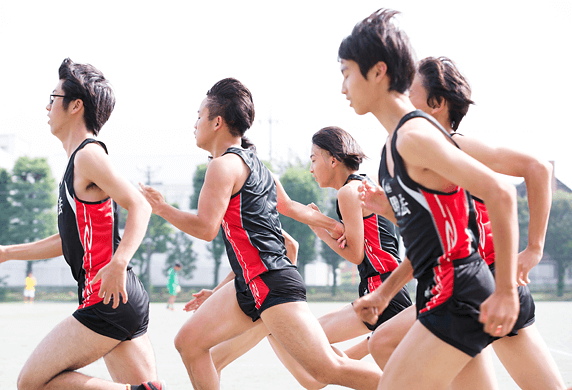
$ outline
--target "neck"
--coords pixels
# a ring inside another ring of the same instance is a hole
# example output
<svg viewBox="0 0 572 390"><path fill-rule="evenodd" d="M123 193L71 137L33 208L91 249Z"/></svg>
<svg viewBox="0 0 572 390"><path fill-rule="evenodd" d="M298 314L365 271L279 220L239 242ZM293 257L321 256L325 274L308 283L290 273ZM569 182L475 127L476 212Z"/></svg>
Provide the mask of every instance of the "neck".
<svg viewBox="0 0 572 390"><path fill-rule="evenodd" d="M390 135L393 134L394 131L402 117L408 113L415 110L415 108L406 95L393 91L386 94L379 102L374 110L371 111L373 114L383 126Z"/></svg>
<svg viewBox="0 0 572 390"><path fill-rule="evenodd" d="M241 147L241 137L236 137L232 136L228 132L228 136L224 136L217 139L213 140L213 142L207 150L211 153L212 157L215 158L220 157L228 148L233 147Z"/></svg>
<svg viewBox="0 0 572 390"><path fill-rule="evenodd" d="M340 167L337 171L334 177L333 182L332 188L338 190L344 186L348 177L352 174L358 172L354 170L351 170L344 165L340 163Z"/></svg>
<svg viewBox="0 0 572 390"><path fill-rule="evenodd" d="M77 148L85 139L95 137L84 125L79 125L71 128L67 131L61 132L57 136L60 140L65 151L69 159L71 155Z"/></svg>

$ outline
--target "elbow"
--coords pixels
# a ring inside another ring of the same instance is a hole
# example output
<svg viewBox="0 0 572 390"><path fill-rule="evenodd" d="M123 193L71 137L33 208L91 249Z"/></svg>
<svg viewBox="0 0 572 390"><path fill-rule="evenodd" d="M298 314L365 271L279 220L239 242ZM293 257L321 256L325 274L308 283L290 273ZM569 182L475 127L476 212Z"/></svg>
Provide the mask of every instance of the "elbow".
<svg viewBox="0 0 572 390"><path fill-rule="evenodd" d="M216 237L218 234L218 229L219 231L218 227L216 230L211 230L213 229L204 232L201 238L200 236L199 238L208 242L212 242Z"/></svg>

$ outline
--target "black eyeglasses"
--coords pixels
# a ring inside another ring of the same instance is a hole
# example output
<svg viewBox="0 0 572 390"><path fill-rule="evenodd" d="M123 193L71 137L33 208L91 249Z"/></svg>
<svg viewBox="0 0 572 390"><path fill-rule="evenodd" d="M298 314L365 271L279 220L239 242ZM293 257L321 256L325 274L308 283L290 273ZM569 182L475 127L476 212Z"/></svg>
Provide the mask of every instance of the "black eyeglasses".
<svg viewBox="0 0 572 390"><path fill-rule="evenodd" d="M65 95L52 94L50 95L50 99L49 103L50 105L53 104L54 98L56 97L60 97L64 98L65 97L69 97Z"/></svg>

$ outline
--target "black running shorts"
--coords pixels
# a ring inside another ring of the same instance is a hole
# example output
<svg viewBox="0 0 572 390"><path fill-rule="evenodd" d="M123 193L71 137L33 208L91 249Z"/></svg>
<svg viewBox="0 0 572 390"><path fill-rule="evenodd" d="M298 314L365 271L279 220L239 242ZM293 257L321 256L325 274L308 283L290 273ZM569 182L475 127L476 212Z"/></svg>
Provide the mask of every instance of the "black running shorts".
<svg viewBox="0 0 572 390"><path fill-rule="evenodd" d="M262 274L251 280L246 291L239 292L238 289L236 294L238 303L242 311L251 318L253 322L259 319L262 312L267 309L273 306L285 303L302 301L306 302L306 289L302 278L296 268L286 268L282 269L269 271ZM235 278L235 288L237 286Z"/></svg>
<svg viewBox="0 0 572 390"><path fill-rule="evenodd" d="M128 296L128 303L121 302L116 309L112 309L113 301L112 299L108 305L101 302L75 311L73 315L78 321L91 330L99 334L121 341L130 340L146 333L149 320L149 297L142 284L130 268L127 272L126 285Z"/></svg>

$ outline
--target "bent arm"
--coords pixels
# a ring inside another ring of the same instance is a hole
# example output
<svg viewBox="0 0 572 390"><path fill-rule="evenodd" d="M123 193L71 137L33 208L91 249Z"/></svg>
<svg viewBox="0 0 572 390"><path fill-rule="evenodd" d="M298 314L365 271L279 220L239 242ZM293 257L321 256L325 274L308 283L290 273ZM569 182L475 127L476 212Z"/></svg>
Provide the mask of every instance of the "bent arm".
<svg viewBox="0 0 572 390"><path fill-rule="evenodd" d="M344 232L344 226L339 222L325 215L320 212L291 199L284 189L276 175L272 174L276 184L277 190L277 209L279 213L302 223L319 227L325 229L331 233L337 238Z"/></svg>

